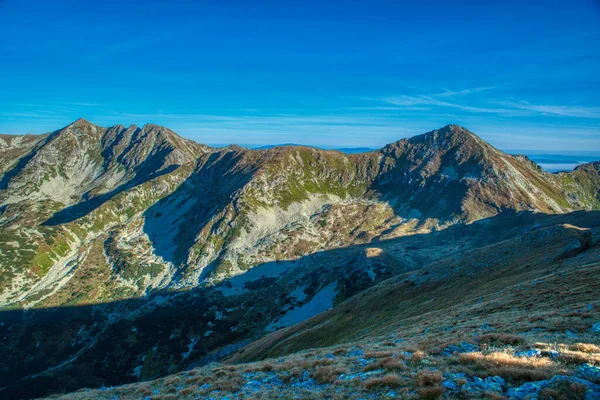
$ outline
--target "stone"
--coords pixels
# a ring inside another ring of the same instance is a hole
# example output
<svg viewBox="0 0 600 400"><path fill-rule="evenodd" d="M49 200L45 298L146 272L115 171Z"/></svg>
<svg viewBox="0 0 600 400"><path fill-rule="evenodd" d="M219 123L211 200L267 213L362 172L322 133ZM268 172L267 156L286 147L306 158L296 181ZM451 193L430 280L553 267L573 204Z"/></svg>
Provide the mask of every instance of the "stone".
<svg viewBox="0 0 600 400"><path fill-rule="evenodd" d="M591 365L586 363L587 364L580 365L578 369L579 374L583 376L584 378L596 380L596 379L600 379L600 367Z"/></svg>
<svg viewBox="0 0 600 400"><path fill-rule="evenodd" d="M479 350L479 347L471 343L467 342L463 342L458 345L451 345L445 348L442 354L446 356L451 355L455 353L467 353L474 352Z"/></svg>
<svg viewBox="0 0 600 400"><path fill-rule="evenodd" d="M518 357L536 357L541 356L541 351L537 349L532 349L524 351L516 352L513 354Z"/></svg>
<svg viewBox="0 0 600 400"><path fill-rule="evenodd" d="M351 357L362 357L364 356L364 352L361 350L354 350L347 354Z"/></svg>
<svg viewBox="0 0 600 400"><path fill-rule="evenodd" d="M442 382L442 386L447 390L452 391L459 391L460 389L460 388L457 383L454 382L450 380L446 380Z"/></svg>

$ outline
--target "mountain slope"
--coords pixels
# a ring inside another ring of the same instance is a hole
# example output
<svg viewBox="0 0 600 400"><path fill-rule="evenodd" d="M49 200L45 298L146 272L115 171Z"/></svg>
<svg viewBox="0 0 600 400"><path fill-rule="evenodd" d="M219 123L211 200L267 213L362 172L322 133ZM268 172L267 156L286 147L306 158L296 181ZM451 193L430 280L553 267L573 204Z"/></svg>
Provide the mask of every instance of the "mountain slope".
<svg viewBox="0 0 600 400"><path fill-rule="evenodd" d="M599 212L580 212L559 216L525 213L500 216L464 227L458 227L427 235L430 244L443 244L447 248L470 244L417 270L392 277L306 321L270 334L236 351L223 362L192 369L156 380L100 390L82 391L61 397L66 399L109 398L115 396L126 399L149 395L185 398L226 396L230 398L296 396L307 398L335 396L342 398L388 397L429 398L591 398L600 391L595 364L600 360L597 326L600 319L600 306L597 301L598 280L593 278L600 270Z"/></svg>
<svg viewBox="0 0 600 400"><path fill-rule="evenodd" d="M0 305L14 311L1 315L19 329L6 331L3 357L19 367L8 367L0 384L17 393L32 385L30 395L153 378L216 359L274 330L300 322L347 300L382 281L502 240L523 232L516 211L552 213L599 208L600 163L585 164L571 173L547 174L525 157L503 154L464 128L452 125L391 144L377 151L352 155L306 147L285 146L262 150L250 150L234 146L216 150L184 139L167 129L153 125L103 128L80 119L65 128L41 137L3 139L7 149L0 154L5 171L0 192ZM497 216L511 221L502 235L482 221ZM67 349L59 343L73 343Z"/></svg>

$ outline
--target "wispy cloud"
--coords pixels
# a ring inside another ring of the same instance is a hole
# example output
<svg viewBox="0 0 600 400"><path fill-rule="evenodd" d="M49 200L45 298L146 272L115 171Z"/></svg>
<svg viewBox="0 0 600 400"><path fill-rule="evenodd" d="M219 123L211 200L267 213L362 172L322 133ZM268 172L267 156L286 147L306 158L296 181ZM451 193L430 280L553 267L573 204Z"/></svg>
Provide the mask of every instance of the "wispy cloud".
<svg viewBox="0 0 600 400"><path fill-rule="evenodd" d="M552 115L582 118L600 118L600 107L573 106L569 105L545 105L533 104L526 101L517 102L511 101L496 101L497 104L516 109L524 110L545 115Z"/></svg>
<svg viewBox="0 0 600 400"><path fill-rule="evenodd" d="M454 109L476 114L492 114L504 116L535 116L539 115L584 118L600 118L600 107L577 105L554 105L534 104L528 101L502 100L468 96L493 89L495 87L476 87L476 88L457 90L447 90L432 94L403 95L372 98L367 98L369 100L386 104L371 107L372 110L382 109L393 106L408 110L428 107Z"/></svg>
<svg viewBox="0 0 600 400"><path fill-rule="evenodd" d="M460 96L473 94L481 92L495 89L495 87L493 86L488 86L486 87L477 87L469 89L457 90L459 91L446 90L442 92L431 96L434 97L445 97Z"/></svg>
<svg viewBox="0 0 600 400"><path fill-rule="evenodd" d="M487 113L507 115L526 115L528 110L523 110L515 108L504 108L492 107L474 106L454 101L439 100L438 95L431 96L425 95L412 96L404 95L399 96L379 98L378 100L386 103L404 107L429 106L452 108L474 113Z"/></svg>

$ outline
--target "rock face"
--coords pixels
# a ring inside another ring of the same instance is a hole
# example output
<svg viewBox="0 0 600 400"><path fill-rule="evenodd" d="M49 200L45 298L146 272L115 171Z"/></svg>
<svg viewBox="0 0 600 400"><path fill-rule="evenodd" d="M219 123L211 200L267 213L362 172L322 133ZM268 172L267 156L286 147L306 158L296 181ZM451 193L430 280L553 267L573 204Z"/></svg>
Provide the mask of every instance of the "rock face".
<svg viewBox="0 0 600 400"><path fill-rule="evenodd" d="M53 380L33 395L86 385L123 383L124 379L149 379L213 357L213 352L291 324L302 321L400 273L409 273L444 257L456 256L465 250L490 243L491 238L460 240L463 228L477 231L500 213L519 223L531 213L551 214L600 208L600 163L586 164L569 173L549 174L524 157L503 154L464 128L452 125L391 144L379 150L354 155L293 145L253 151L236 146L215 149L182 138L168 129L154 125L103 128L81 119L62 129L41 136L0 136L0 306L16 310L9 317L18 330L0 324L7 359L24 367L5 371L0 386L21 382L24 377L54 371L67 377L79 367L96 368L97 376L86 375L57 388ZM575 230L551 262L586 253L595 240L589 233ZM438 275L434 272L409 279L416 285ZM451 246L435 235L445 231ZM19 309L51 308L23 313ZM530 225L532 236L543 235ZM105 360L102 366L91 366L99 359ZM74 343L68 350L58 343Z"/></svg>

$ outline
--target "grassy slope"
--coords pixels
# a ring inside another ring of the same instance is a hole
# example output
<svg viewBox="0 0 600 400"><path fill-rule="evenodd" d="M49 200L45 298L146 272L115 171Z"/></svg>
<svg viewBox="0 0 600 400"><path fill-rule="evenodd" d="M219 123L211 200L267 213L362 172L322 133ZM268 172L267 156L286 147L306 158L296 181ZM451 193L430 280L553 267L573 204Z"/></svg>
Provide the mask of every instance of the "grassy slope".
<svg viewBox="0 0 600 400"><path fill-rule="evenodd" d="M368 328L368 335L384 334L403 325L411 326L411 334L432 325L439 327L447 324L459 316L468 302L488 296L502 299L503 294L498 291L510 286L553 276L571 265L579 267L600 259L600 247L597 236L592 247L574 259L568 255L562 258L566 248L576 242L591 243L591 232L563 222L568 221L575 222L582 226L593 226L598 224L598 215L594 217L575 221L563 216L555 217L551 225L499 243L469 251L464 254L437 262L416 273L411 272L391 279L356 296L337 307L303 323L274 333L248 346L244 351L233 356L231 361L247 361L287 354L310 347L330 346L344 342L360 339ZM550 304L535 302L527 307L547 310ZM499 311L511 309L501 306ZM591 288L580 295L591 292Z"/></svg>
<svg viewBox="0 0 600 400"><path fill-rule="evenodd" d="M105 391L82 392L64 397L69 399L150 396L157 399L220 396L231 393L237 398L243 394L255 398L270 398L274 396L313 398L359 398L371 395L381 396L393 389L402 398L436 398L444 392L439 385L445 372L464 372L470 377L502 376L508 388L533 380L547 379L558 374L576 374L579 364L600 362L598 336L590 331L592 324L600 320L600 305L597 298L600 282L596 277L600 271L599 214L578 213L553 217L532 231L437 262L418 271L392 278L305 322L274 333L247 346L232 356L225 365L217 364L153 381L119 387ZM443 348L463 341L480 344L482 351L467 355L441 355ZM513 352L534 348L544 351L555 349L560 352L556 359L514 357ZM577 398L580 386L559 386L546 390L556 398ZM252 391L253 381L278 378L282 382L275 385L262 384L259 391ZM575 241L584 244L580 252L568 250ZM484 395L461 392L459 398L479 398ZM301 385L303 375L314 378L314 384ZM362 379L359 374L376 371L372 378ZM577 337L566 337L566 329L577 331ZM340 378L342 374L358 375L348 381ZM489 398L505 398L500 394L490 394Z"/></svg>

